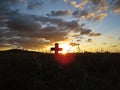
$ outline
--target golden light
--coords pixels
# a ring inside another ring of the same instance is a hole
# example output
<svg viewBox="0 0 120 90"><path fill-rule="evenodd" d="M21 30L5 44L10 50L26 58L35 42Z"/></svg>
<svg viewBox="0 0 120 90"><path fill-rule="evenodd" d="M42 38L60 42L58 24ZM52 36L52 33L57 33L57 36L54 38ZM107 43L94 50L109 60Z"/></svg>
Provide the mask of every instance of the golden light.
<svg viewBox="0 0 120 90"><path fill-rule="evenodd" d="M70 46L67 44L61 44L60 47L64 49L60 52L63 54L64 54L68 53L71 47L72 46Z"/></svg>

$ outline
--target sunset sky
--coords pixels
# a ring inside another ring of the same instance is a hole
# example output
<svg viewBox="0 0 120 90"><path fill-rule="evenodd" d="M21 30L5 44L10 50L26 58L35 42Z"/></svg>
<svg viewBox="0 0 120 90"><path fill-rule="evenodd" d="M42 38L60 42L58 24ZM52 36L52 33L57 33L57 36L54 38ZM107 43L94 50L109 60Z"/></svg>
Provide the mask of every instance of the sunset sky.
<svg viewBox="0 0 120 90"><path fill-rule="evenodd" d="M56 42L60 43L61 48L62 47L66 47L68 46L67 50L70 52L81 52L85 51L96 52L101 51L120 52L120 0L0 0L0 50L4 50L8 49L17 48L45 52L49 52L51 47L53 47Z"/></svg>

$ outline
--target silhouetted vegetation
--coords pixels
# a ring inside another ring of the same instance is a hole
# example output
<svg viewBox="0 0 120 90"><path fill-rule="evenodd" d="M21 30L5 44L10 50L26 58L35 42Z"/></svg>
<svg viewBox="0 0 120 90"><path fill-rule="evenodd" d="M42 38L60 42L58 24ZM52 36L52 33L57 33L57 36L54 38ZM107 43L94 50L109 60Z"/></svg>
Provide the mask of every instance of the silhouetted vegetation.
<svg viewBox="0 0 120 90"><path fill-rule="evenodd" d="M74 54L74 59L71 63L64 65L63 65L56 61L53 54L49 54L33 52L18 50L11 50L7 51L1 51L0 54L0 90L120 90L120 54L116 53L90 53ZM62 58L66 55L61 55Z"/></svg>

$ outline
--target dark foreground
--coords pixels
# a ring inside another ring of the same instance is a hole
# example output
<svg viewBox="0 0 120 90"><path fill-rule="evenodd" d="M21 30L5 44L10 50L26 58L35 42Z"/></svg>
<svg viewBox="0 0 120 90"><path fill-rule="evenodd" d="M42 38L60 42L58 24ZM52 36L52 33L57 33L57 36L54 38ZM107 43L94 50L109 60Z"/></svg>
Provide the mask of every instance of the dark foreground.
<svg viewBox="0 0 120 90"><path fill-rule="evenodd" d="M120 54L101 53L91 54L92 53L78 54L74 55L74 60L71 61L71 63L67 64L60 63L54 59L54 55L49 54L45 54L32 52L12 50L13 51L10 51L0 52L0 90L120 90ZM60 56L60 57L64 58L65 56Z"/></svg>

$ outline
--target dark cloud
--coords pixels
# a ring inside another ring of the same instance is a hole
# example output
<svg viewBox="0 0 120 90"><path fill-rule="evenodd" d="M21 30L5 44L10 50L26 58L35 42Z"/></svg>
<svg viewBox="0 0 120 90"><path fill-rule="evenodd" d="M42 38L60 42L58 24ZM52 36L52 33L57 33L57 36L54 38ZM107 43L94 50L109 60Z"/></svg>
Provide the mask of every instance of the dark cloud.
<svg viewBox="0 0 120 90"><path fill-rule="evenodd" d="M77 40L77 42L80 42L82 40Z"/></svg>
<svg viewBox="0 0 120 90"><path fill-rule="evenodd" d="M45 27L41 30L46 33L50 33L56 31L58 29L56 27L52 26L47 26L49 27Z"/></svg>
<svg viewBox="0 0 120 90"><path fill-rule="evenodd" d="M93 7L97 9L95 10L99 10L97 11L101 12L107 9L108 7L108 2L105 0L90 0L95 6Z"/></svg>
<svg viewBox="0 0 120 90"><path fill-rule="evenodd" d="M76 31L79 31L80 27L80 24L79 26L78 21L72 21L68 22L64 22L64 24L68 29Z"/></svg>
<svg viewBox="0 0 120 90"><path fill-rule="evenodd" d="M7 37L2 37L0 40L1 41L0 44L1 45L5 46L3 45L7 46L6 45L10 47L10 46L15 47L19 48L18 47L28 48L35 47L35 46L38 47L43 47L44 45L48 45L49 43L49 41L44 39L45 38L35 38L25 37L13 36L9 38Z"/></svg>
<svg viewBox="0 0 120 90"><path fill-rule="evenodd" d="M44 18L37 20L36 20L34 16L28 15L24 15L18 14L13 17L9 17L7 23L6 21L7 25L7 26L9 29L8 31L6 30L3 31L2 29L0 32L0 36L3 37L3 41L8 41L4 43L12 44L18 42L16 43L20 43L19 45L23 46L25 47L31 43L30 47L31 46L33 45L31 44L41 45L39 44L45 43L37 40L38 39L34 40L31 38L37 38L39 39L44 38L46 40L50 41L49 44L53 42L60 41L64 40L66 35L67 35L67 32L66 31L62 31L58 28L60 27L51 26L47 26L46 23L51 22L53 24L55 23L57 19L54 22L54 19L48 19L48 21ZM19 37L20 38L15 38L15 37ZM57 23L58 25L61 23ZM45 27L42 26L46 25L45 26ZM28 39L29 38L31 39Z"/></svg>
<svg viewBox="0 0 120 90"><path fill-rule="evenodd" d="M87 24L83 23L79 26L83 27Z"/></svg>
<svg viewBox="0 0 120 90"><path fill-rule="evenodd" d="M92 12L90 12L86 10L81 10L83 11L79 10L77 10L73 12L72 15L76 18L81 18L85 19L89 21L99 21L105 19L103 18L107 16L107 14L105 13L100 13L96 14Z"/></svg>
<svg viewBox="0 0 120 90"><path fill-rule="evenodd" d="M82 26L78 24L78 21L71 21L67 22L62 20L63 19L52 18L40 16L40 17L29 15L23 15L19 14L8 18L7 25L7 26L10 30L7 32L5 33L4 31L4 34L1 32L2 33L1 36L6 36L6 38L10 38L11 36L11 38L16 36L21 37L36 38L43 38L47 40L50 40L50 42L62 41L65 40L66 37L68 32L71 31L76 32L80 32L82 36L83 35L88 35L93 30L89 29L83 28L83 24ZM15 39L11 40L14 41L14 40ZM20 39L22 38L18 38ZM27 41L26 42L27 44Z"/></svg>
<svg viewBox="0 0 120 90"><path fill-rule="evenodd" d="M71 14L75 17L80 17L80 11L78 10L76 10Z"/></svg>
<svg viewBox="0 0 120 90"><path fill-rule="evenodd" d="M71 15L71 11L69 10L61 10L57 11L51 11L51 13L46 15L50 16L62 16Z"/></svg>
<svg viewBox="0 0 120 90"><path fill-rule="evenodd" d="M81 18L88 19L92 18L94 15L94 13L89 12L86 10L77 10L73 12L72 15L77 18Z"/></svg>
<svg viewBox="0 0 120 90"><path fill-rule="evenodd" d="M82 36L83 35L86 34L86 35L90 33L92 30L90 29L83 28L84 25L80 26L82 25L79 25L77 20L69 21L65 21L61 19L55 18L43 17L39 17L34 19L41 21L39 22L45 23L43 24L50 23L52 25L56 26L57 28L55 29L59 30L63 31L61 30L67 31L80 32Z"/></svg>
<svg viewBox="0 0 120 90"><path fill-rule="evenodd" d="M90 36L101 36L101 33L93 33L93 32L88 35Z"/></svg>
<svg viewBox="0 0 120 90"><path fill-rule="evenodd" d="M111 6L112 11L116 13L120 13L120 0L112 0L114 1L110 4Z"/></svg>
<svg viewBox="0 0 120 90"><path fill-rule="evenodd" d="M7 43L7 38L5 37L1 37L0 40L0 45L4 45L5 43L5 46L8 42Z"/></svg>
<svg viewBox="0 0 120 90"><path fill-rule="evenodd" d="M106 45L108 43L103 43L103 45Z"/></svg>
<svg viewBox="0 0 120 90"><path fill-rule="evenodd" d="M63 40L65 35L66 35L66 32L62 32L57 30L56 28L51 26L47 26L44 28L41 27L41 25L46 25L47 21L44 24L44 20L37 20L36 21L35 16L29 15L24 15L17 13L13 14L12 15L13 11L9 11L8 13L7 9L5 12L0 15L0 21L1 25L0 30L0 46L4 48L14 47L18 47L23 46L21 47L27 48L36 47L34 46L41 48L44 46L45 46L55 41L59 41ZM46 41L47 38L47 43ZM43 39L45 40L42 40Z"/></svg>
<svg viewBox="0 0 120 90"><path fill-rule="evenodd" d="M8 30L2 31L0 34L1 37L3 38L0 45L4 45L5 44L10 45L14 47L22 47L24 48L39 47L43 48L42 47L52 43L60 41L64 41L66 38L68 31L73 31L82 33L80 34L83 35L88 35L91 31L90 29L86 29L82 27L76 22L78 21L72 21L68 22L61 20L63 19L58 19L46 17L39 17L26 15L26 16L18 14L18 15L14 17L10 17L8 18L7 27L10 29ZM50 23L49 25L46 23ZM65 27L61 29L61 27Z"/></svg>
<svg viewBox="0 0 120 90"><path fill-rule="evenodd" d="M3 37L3 40L6 40L15 36L19 36L20 33L14 31L8 30L4 30L3 33L0 33L1 40Z"/></svg>
<svg viewBox="0 0 120 90"><path fill-rule="evenodd" d="M68 45L73 46L78 46L80 44L72 42Z"/></svg>
<svg viewBox="0 0 120 90"><path fill-rule="evenodd" d="M32 17L28 15L23 15L17 14L19 15L14 15L8 18L8 22L7 23L9 28L12 30L23 32L29 32L38 30L41 26L40 25L40 24L35 21L34 21Z"/></svg>
<svg viewBox="0 0 120 90"><path fill-rule="evenodd" d="M18 37L20 38L16 37L18 38L14 37L12 38L11 38L8 40L9 44L14 45L15 43L18 47L19 46L26 48L37 47L35 48L40 47L44 47L42 46L47 45L50 43L45 40L46 39L40 38L34 38L22 37Z"/></svg>
<svg viewBox="0 0 120 90"><path fill-rule="evenodd" d="M92 31L93 30L89 29L82 28L81 33L79 34L83 35L87 35L91 33Z"/></svg>
<svg viewBox="0 0 120 90"><path fill-rule="evenodd" d="M89 38L89 40L88 38L86 42L92 42L92 39Z"/></svg>
<svg viewBox="0 0 120 90"><path fill-rule="evenodd" d="M72 32L80 34L78 35L80 36L85 35L89 35L92 31L91 29L85 28L84 29L85 23L81 24L80 26L79 21L80 20L76 20L66 21L60 18L56 17L57 16L62 16L71 15L71 11L67 10L63 10L53 11L49 14L51 17L47 16L41 16L24 14L18 9L10 9L11 5L16 5L20 3L24 5L29 9L33 9L43 5L43 1L41 0L34 1L32 0L1 0L0 7L0 46L11 47L9 46L18 47L30 48L33 47L42 47L50 44L55 42L62 41L66 40L68 33L72 31ZM80 14L81 17L86 16L89 14L89 13L81 11L78 15ZM73 15L77 15L77 13L73 13Z"/></svg>
<svg viewBox="0 0 120 90"><path fill-rule="evenodd" d="M40 22L42 24L48 24L49 23L51 25L56 25L61 27L64 26L64 21L61 19L57 18L53 18L41 16L39 17L34 17L34 20L36 20Z"/></svg>
<svg viewBox="0 0 120 90"><path fill-rule="evenodd" d="M53 31L53 30L50 32L48 31L52 29L48 29L49 27L48 28L47 26L47 31L46 33L46 29L44 29L35 35L36 38L36 36L39 37L44 38L51 41L52 42L61 41L65 40L65 36L67 35L67 32L56 30ZM51 27L50 26L50 28L51 28Z"/></svg>

